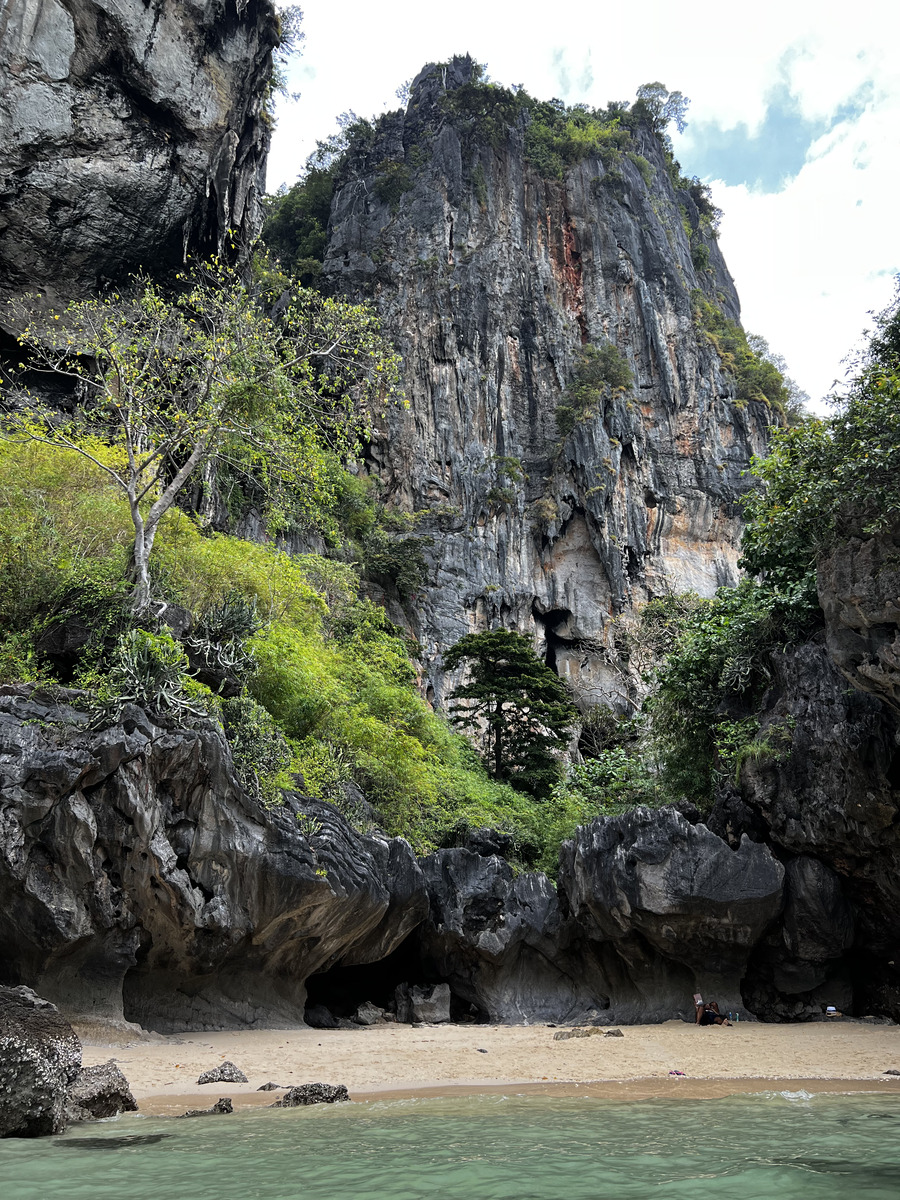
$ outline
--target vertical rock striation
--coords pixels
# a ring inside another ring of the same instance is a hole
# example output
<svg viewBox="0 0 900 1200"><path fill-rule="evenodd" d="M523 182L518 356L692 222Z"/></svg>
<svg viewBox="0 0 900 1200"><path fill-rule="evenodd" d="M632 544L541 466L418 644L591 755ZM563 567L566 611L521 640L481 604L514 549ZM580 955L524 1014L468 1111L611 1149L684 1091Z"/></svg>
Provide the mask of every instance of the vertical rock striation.
<svg viewBox="0 0 900 1200"><path fill-rule="evenodd" d="M54 298L80 297L143 266L157 273L181 264L186 250L202 254L222 249L228 232L246 248L258 230L269 130L264 108L277 36L275 8L268 0L9 0L0 9L0 128L4 147L0 173L0 288L5 296L39 290Z"/></svg>
<svg viewBox="0 0 900 1200"><path fill-rule="evenodd" d="M454 118L446 97L471 79L471 59L455 59L446 67L427 66L414 82L408 108L380 124L375 139L354 149L336 184L323 276L335 292L373 299L403 353L408 408L391 412L373 436L367 465L382 479L391 502L424 514L421 531L433 534L430 584L415 597L415 609L438 702L442 695L441 652L465 633L498 622L538 636L559 672L596 695L615 696L619 684L604 664L603 645L611 618L655 594L692 588L705 595L736 580L744 470L752 453L763 449L770 412L762 403L736 404L734 383L696 319L692 300L702 295L736 321L740 304L714 239L703 233L690 192L673 190L661 141L647 126L634 131L634 155L610 172L595 154L568 169L563 180L542 178L526 159L523 124L504 129L503 137L479 137ZM561 440L553 417L586 343L614 345L629 363L635 386L605 402ZM687 228L704 244L705 269L695 268Z"/></svg>

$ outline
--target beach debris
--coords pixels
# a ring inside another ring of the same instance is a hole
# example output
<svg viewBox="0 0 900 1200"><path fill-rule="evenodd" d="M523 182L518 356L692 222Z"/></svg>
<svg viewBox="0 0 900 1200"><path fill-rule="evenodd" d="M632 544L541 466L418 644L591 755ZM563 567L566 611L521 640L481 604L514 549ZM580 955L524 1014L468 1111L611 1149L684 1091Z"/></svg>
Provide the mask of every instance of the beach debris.
<svg viewBox="0 0 900 1200"><path fill-rule="evenodd" d="M610 1030L606 1030L604 1034L605 1037L625 1037L624 1033L619 1028L615 1028Z"/></svg>
<svg viewBox="0 0 900 1200"><path fill-rule="evenodd" d="M685 1072L676 1069L674 1070L670 1070L669 1073L670 1076L674 1076L685 1077Z"/></svg>
<svg viewBox="0 0 900 1200"><path fill-rule="evenodd" d="M197 1080L198 1085L223 1082L232 1083L247 1083L248 1079L244 1073L231 1062L226 1060L216 1067L202 1073Z"/></svg>
<svg viewBox="0 0 900 1200"><path fill-rule="evenodd" d="M553 1035L553 1040L568 1040L574 1038L585 1038L593 1036L601 1036L606 1032L601 1028L592 1026L590 1027L582 1027L571 1029L560 1030Z"/></svg>
<svg viewBox="0 0 900 1200"><path fill-rule="evenodd" d="M209 1108L197 1110L189 1110L182 1114L176 1119L197 1117L206 1115L229 1114L233 1112L233 1105L230 1097L220 1097L216 1103Z"/></svg>
<svg viewBox="0 0 900 1200"><path fill-rule="evenodd" d="M286 1089L289 1085L279 1085L271 1081L270 1081L255 1089L258 1091L270 1091Z"/></svg>
<svg viewBox="0 0 900 1200"><path fill-rule="evenodd" d="M900 1076L900 1070L892 1068L884 1070L883 1074L893 1076Z"/></svg>
<svg viewBox="0 0 900 1200"><path fill-rule="evenodd" d="M383 1010L369 1001L365 1001L357 1009L355 1013L351 1018L354 1023L364 1026L370 1026L375 1024L383 1018Z"/></svg>
<svg viewBox="0 0 900 1200"><path fill-rule="evenodd" d="M284 1096L269 1107L291 1107L311 1105L321 1103L332 1103L349 1101L350 1097L345 1085L330 1085L322 1083L311 1083L293 1087L288 1090Z"/></svg>
<svg viewBox="0 0 900 1200"><path fill-rule="evenodd" d="M125 1076L115 1064L115 1060L108 1060L107 1063L82 1068L70 1089L66 1110L67 1119L72 1122L110 1118L122 1112L137 1111L138 1107Z"/></svg>

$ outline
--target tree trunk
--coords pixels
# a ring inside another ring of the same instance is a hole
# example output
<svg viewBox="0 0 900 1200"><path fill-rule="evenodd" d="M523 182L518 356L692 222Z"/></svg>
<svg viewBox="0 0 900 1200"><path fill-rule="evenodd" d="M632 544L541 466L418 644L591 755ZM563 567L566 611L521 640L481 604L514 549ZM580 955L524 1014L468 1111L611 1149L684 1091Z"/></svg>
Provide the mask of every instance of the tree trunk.
<svg viewBox="0 0 900 1200"><path fill-rule="evenodd" d="M132 517L135 529L135 537L128 569L128 577L133 583L131 606L133 614L140 615L150 608L151 594L149 571L149 557L155 534L155 526L150 532L146 528L142 518L137 510L137 505L132 505Z"/></svg>

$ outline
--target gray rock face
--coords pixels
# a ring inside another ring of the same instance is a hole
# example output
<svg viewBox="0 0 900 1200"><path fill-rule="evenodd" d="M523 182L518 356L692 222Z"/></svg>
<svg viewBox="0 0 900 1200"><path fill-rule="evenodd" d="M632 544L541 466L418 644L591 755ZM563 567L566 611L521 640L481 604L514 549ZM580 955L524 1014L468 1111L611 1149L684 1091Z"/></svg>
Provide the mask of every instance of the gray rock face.
<svg viewBox="0 0 900 1200"><path fill-rule="evenodd" d="M494 145L462 130L445 108L446 95L468 80L471 65L460 58L444 68L427 67L414 83L408 107L349 163L334 196L324 273L335 292L372 298L403 353L407 409L393 410L374 434L368 465L384 482L389 499L407 509L426 512L421 531L433 535L430 585L415 595L415 615L437 701L444 695L440 653L465 633L496 622L538 635L562 674L594 697L621 698L622 680L605 664L609 618L660 592L692 589L709 596L718 585L735 582L741 524L736 503L749 484L742 476L751 454L762 450L771 415L763 405L737 406L733 381L692 316L691 293L696 288L737 319L738 298L714 240L708 238L709 270L695 270L681 215L699 223L690 193L673 191L658 141L648 129L637 133L635 147L651 166L651 182L625 157L618 182L594 156L570 168L563 181L542 179L526 162L522 126ZM612 342L628 360L636 384L559 442L554 415L584 342ZM392 201L378 196L385 161L404 165L412 186ZM518 459L525 477L505 469L503 460Z"/></svg>
<svg viewBox="0 0 900 1200"><path fill-rule="evenodd" d="M296 821L297 802L267 812L248 799L233 782L227 748L215 731L163 730L135 709L116 727L98 732L87 730L85 716L47 696L29 696L29 688L4 688L0 693L0 944L7 969L80 1016L134 1020L159 1031L295 1024L303 1022L306 977L333 965L375 962L398 946L428 911L423 877L406 842L358 835L329 805L303 805L318 823L318 832L306 839Z"/></svg>
<svg viewBox="0 0 900 1200"><path fill-rule="evenodd" d="M573 841L563 844L560 881L573 917L584 929L609 973L615 1020L660 1019L690 1010L692 993L699 992L726 1008L741 1008L740 984L751 951L782 910L784 870L767 847L743 838L735 851L703 825L691 825L675 809L638 809L621 817L599 819L579 829Z"/></svg>
<svg viewBox="0 0 900 1200"><path fill-rule="evenodd" d="M826 621L828 651L837 668L856 688L875 695L891 707L895 713L900 713L900 531L892 531L867 539L854 538L832 551L820 564L818 571L818 590Z"/></svg>
<svg viewBox="0 0 900 1200"><path fill-rule="evenodd" d="M889 705L849 685L824 646L811 644L774 658L772 688L764 703L763 738L773 730L788 738L788 753L744 765L740 782L742 803L724 832L733 838L742 831L744 814L783 857L789 858L784 932L764 948L752 971L760 976L748 993L748 1003L763 1015L800 1018L820 1013L822 1003L855 1010L886 1012L900 1019L900 980L895 952L900 940L900 836L897 819L900 802L897 786L898 723Z"/></svg>
<svg viewBox="0 0 900 1200"><path fill-rule="evenodd" d="M202 254L222 249L229 229L245 248L258 229L269 131L264 105L278 29L271 0L181 0L10 0L0 12L0 131L4 149L0 171L0 285L3 296L40 290L53 300L88 294L104 281L119 280L142 266L157 272L181 264L186 249Z"/></svg>
<svg viewBox="0 0 900 1200"><path fill-rule="evenodd" d="M443 983L425 987L402 985L395 991L396 1019L402 1023L423 1023L427 1024L448 1023L451 1019L451 990L448 984Z"/></svg>
<svg viewBox="0 0 900 1200"><path fill-rule="evenodd" d="M81 1069L81 1045L71 1027L53 1004L39 997L28 987L11 988L0 986L0 1136L32 1137L58 1133L65 1129L67 1096Z"/></svg>
<svg viewBox="0 0 900 1200"><path fill-rule="evenodd" d="M82 1067L69 1093L66 1115L68 1122L78 1122L97 1119L106 1119L127 1111L137 1111L138 1107L125 1076L111 1059L108 1063L87 1067Z"/></svg>
<svg viewBox="0 0 900 1200"><path fill-rule="evenodd" d="M691 825L675 809L639 809L623 817L599 819L579 829L574 840L563 844L558 892L541 874L515 875L507 863L459 849L440 851L423 861L432 914L416 933L429 972L448 980L454 994L472 1004L490 1021L635 1022L693 1015L692 994L698 990L735 1010L742 1007L741 982L754 949L782 914L784 870L767 847L743 838L736 851L703 825ZM797 916L791 929L807 928Z"/></svg>
<svg viewBox="0 0 900 1200"><path fill-rule="evenodd" d="M463 849L442 850L422 860L432 909L429 918L416 933L429 972L448 981L454 995L474 1006L491 1022L556 1021L575 1019L610 1003L594 963L578 954L578 929L562 915L556 890L542 873L515 874L510 866L498 857L485 857Z"/></svg>

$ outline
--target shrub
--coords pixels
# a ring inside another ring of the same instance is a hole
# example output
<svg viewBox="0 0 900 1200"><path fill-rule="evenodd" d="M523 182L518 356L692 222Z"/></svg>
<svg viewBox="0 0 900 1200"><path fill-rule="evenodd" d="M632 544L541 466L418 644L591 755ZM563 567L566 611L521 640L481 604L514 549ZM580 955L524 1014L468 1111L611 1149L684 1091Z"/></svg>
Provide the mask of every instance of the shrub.
<svg viewBox="0 0 900 1200"><path fill-rule="evenodd" d="M581 422L592 418L600 413L603 400L622 393L633 385L633 377L627 360L615 346L608 342L598 346L589 344L582 349L571 380L555 413L558 434L563 440Z"/></svg>
<svg viewBox="0 0 900 1200"><path fill-rule="evenodd" d="M224 729L230 745L237 776L242 787L251 795L268 805L277 802L282 788L295 786L290 771L296 768L296 756L270 713L246 694L221 702L221 715Z"/></svg>

